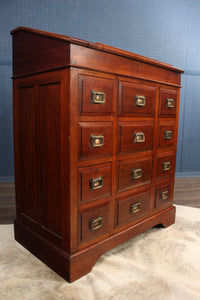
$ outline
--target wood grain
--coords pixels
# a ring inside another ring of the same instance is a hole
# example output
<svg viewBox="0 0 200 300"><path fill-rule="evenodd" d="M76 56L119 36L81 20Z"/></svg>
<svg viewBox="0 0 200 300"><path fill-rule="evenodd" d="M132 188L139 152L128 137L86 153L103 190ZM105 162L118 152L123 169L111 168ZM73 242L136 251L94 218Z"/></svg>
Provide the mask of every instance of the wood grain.
<svg viewBox="0 0 200 300"><path fill-rule="evenodd" d="M60 274L66 271L64 267L55 265L62 252L68 280L79 278L90 268L101 250L107 251L117 242L124 241L140 232L160 223L167 227L175 220L175 210L172 204L174 177L174 167L168 177L160 176L159 170L163 162L158 160L171 153L175 162L178 120L180 76L181 71L166 64L99 44L94 44L76 39L24 28L19 28L12 32L13 41L14 81L13 79L14 106L15 170L17 214L15 225L16 239ZM165 97L175 97L176 103L172 111L165 108ZM84 257L83 252L93 257L86 268L84 263L79 264L79 260ZM141 207L130 216L130 209L137 199ZM172 139L164 139L165 130L172 130ZM47 244L52 246L52 256L44 257L45 251L49 251ZM167 195L161 202L160 195L166 188L170 189ZM139 96L140 102L145 100L144 106L135 105ZM39 243L43 243L43 249L39 250ZM91 246L95 249L90 255ZM120 226L116 226L117 219ZM30 240L32 234L34 241Z"/></svg>

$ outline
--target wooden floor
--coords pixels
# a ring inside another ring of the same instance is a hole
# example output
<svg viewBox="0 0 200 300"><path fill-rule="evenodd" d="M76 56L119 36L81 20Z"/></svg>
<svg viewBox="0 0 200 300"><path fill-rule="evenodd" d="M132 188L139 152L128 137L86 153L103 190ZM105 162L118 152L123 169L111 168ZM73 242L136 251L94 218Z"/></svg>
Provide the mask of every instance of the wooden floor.
<svg viewBox="0 0 200 300"><path fill-rule="evenodd" d="M176 178L175 183L174 202L175 204L188 206L200 208L200 177L196 177L198 178ZM15 198L14 183L0 183L0 224L12 224L15 218Z"/></svg>

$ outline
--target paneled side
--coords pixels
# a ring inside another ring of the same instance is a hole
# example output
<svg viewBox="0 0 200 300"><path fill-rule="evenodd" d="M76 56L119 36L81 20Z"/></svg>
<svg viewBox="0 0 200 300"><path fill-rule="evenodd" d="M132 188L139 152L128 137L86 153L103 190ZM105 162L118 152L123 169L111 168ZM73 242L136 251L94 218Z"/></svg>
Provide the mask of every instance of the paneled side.
<svg viewBox="0 0 200 300"><path fill-rule="evenodd" d="M35 100L36 92L35 86L31 85L32 86L19 87L16 92L17 96L14 100L14 116L15 158L15 166L16 188L17 208L22 215L35 223L39 222L38 221L38 202L39 200L37 186L37 179L38 177L36 168L38 164L38 158L36 149L36 145L37 125L36 121L37 107L36 109L37 101Z"/></svg>
<svg viewBox="0 0 200 300"><path fill-rule="evenodd" d="M66 87L66 71L60 72L51 72L18 79L14 79L14 99L13 103L14 115L15 159L16 194L17 212L17 217L28 226L41 235L56 244L65 248L69 245L66 234L69 229L69 192L67 191L69 184L67 177L69 169L67 162L67 152L69 149L67 139L68 129L68 117Z"/></svg>
<svg viewBox="0 0 200 300"><path fill-rule="evenodd" d="M42 199L42 226L55 233L58 235L61 235L61 220L60 216L61 206L61 200L60 187L62 178L60 176L60 153L61 149L60 138L60 116L61 112L60 99L60 82L47 83L49 84L40 85L39 90L40 119L40 124L39 143L38 147L41 154L41 168L42 192L43 190Z"/></svg>

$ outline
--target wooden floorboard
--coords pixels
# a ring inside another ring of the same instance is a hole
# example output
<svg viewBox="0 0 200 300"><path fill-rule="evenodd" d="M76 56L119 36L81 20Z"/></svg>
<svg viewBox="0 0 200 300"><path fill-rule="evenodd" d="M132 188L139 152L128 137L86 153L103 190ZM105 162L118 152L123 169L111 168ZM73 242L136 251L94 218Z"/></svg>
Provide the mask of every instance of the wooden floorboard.
<svg viewBox="0 0 200 300"><path fill-rule="evenodd" d="M15 196L15 188L14 183L8 183L2 182L4 183L0 183L0 224L12 224L14 220L16 215Z"/></svg>
<svg viewBox="0 0 200 300"><path fill-rule="evenodd" d="M200 177L195 178L176 178L175 182L174 199L174 204L200 208ZM15 196L14 183L8 183L2 182L4 183L0 183L0 224L12 224L15 218L15 212L16 208L15 203Z"/></svg>
<svg viewBox="0 0 200 300"><path fill-rule="evenodd" d="M182 205L200 208L200 177L195 177L197 178L176 178L175 180L174 199L174 203L178 205Z"/></svg>

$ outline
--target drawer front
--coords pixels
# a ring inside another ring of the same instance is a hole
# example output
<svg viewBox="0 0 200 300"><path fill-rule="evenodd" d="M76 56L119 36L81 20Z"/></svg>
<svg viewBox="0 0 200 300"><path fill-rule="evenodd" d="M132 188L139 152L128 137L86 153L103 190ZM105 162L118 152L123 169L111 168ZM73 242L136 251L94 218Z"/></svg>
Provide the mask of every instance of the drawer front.
<svg viewBox="0 0 200 300"><path fill-rule="evenodd" d="M160 96L159 111L159 115L162 116L170 116L174 117L176 116L177 100L177 92L176 90L172 90L166 89L161 88L160 91Z"/></svg>
<svg viewBox="0 0 200 300"><path fill-rule="evenodd" d="M160 125L160 136L159 134L160 138L159 145L161 147L166 147L173 146L175 141L175 126L174 124L172 125Z"/></svg>
<svg viewBox="0 0 200 300"><path fill-rule="evenodd" d="M153 123L144 123L146 122L141 123L137 122L137 123L132 122L132 123L125 122L123 123L119 123L118 126L118 145L119 153L137 152L147 150L152 150L153 148L154 132L154 128Z"/></svg>
<svg viewBox="0 0 200 300"><path fill-rule="evenodd" d="M120 162L118 166L118 191L121 191L129 189L146 184L150 183L151 182L152 174L152 158L148 158L142 159L140 157L140 159L127 162Z"/></svg>
<svg viewBox="0 0 200 300"><path fill-rule="evenodd" d="M175 162L174 155L172 154L168 155L164 154L162 154L158 156L158 163L157 174L157 178L162 178L170 176L174 173L175 166Z"/></svg>
<svg viewBox="0 0 200 300"><path fill-rule="evenodd" d="M95 200L103 197L107 197L110 196L111 192L111 164L107 164L103 165L97 165L93 167L91 167L79 168L78 173L79 171L79 180L80 194L79 198L81 203L83 203Z"/></svg>
<svg viewBox="0 0 200 300"><path fill-rule="evenodd" d="M122 81L120 81L119 84L119 114L144 114L152 115L152 117L155 113L156 95L156 87L140 84Z"/></svg>
<svg viewBox="0 0 200 300"><path fill-rule="evenodd" d="M108 233L108 226L109 206L107 205L100 207L81 214L81 228L80 233L81 231L81 238L80 236L81 242L91 241L89 240L95 239L107 233Z"/></svg>
<svg viewBox="0 0 200 300"><path fill-rule="evenodd" d="M127 199L117 201L117 225L119 226L133 221L148 214L150 211L150 191L146 191L148 192L141 193L133 196Z"/></svg>
<svg viewBox="0 0 200 300"><path fill-rule="evenodd" d="M114 80L105 78L90 76L79 75L79 93L80 93L79 97L80 101L79 114L94 114L96 115L104 113L105 114L111 114L112 112L113 98L113 81Z"/></svg>
<svg viewBox="0 0 200 300"><path fill-rule="evenodd" d="M82 159L90 159L105 156L110 156L112 153L112 122L82 122L80 123L79 124L79 158Z"/></svg>
<svg viewBox="0 0 200 300"><path fill-rule="evenodd" d="M170 204L171 200L171 184L166 184L168 185L163 185L159 187L157 187L156 192L156 209L158 209L164 206L166 206Z"/></svg>

